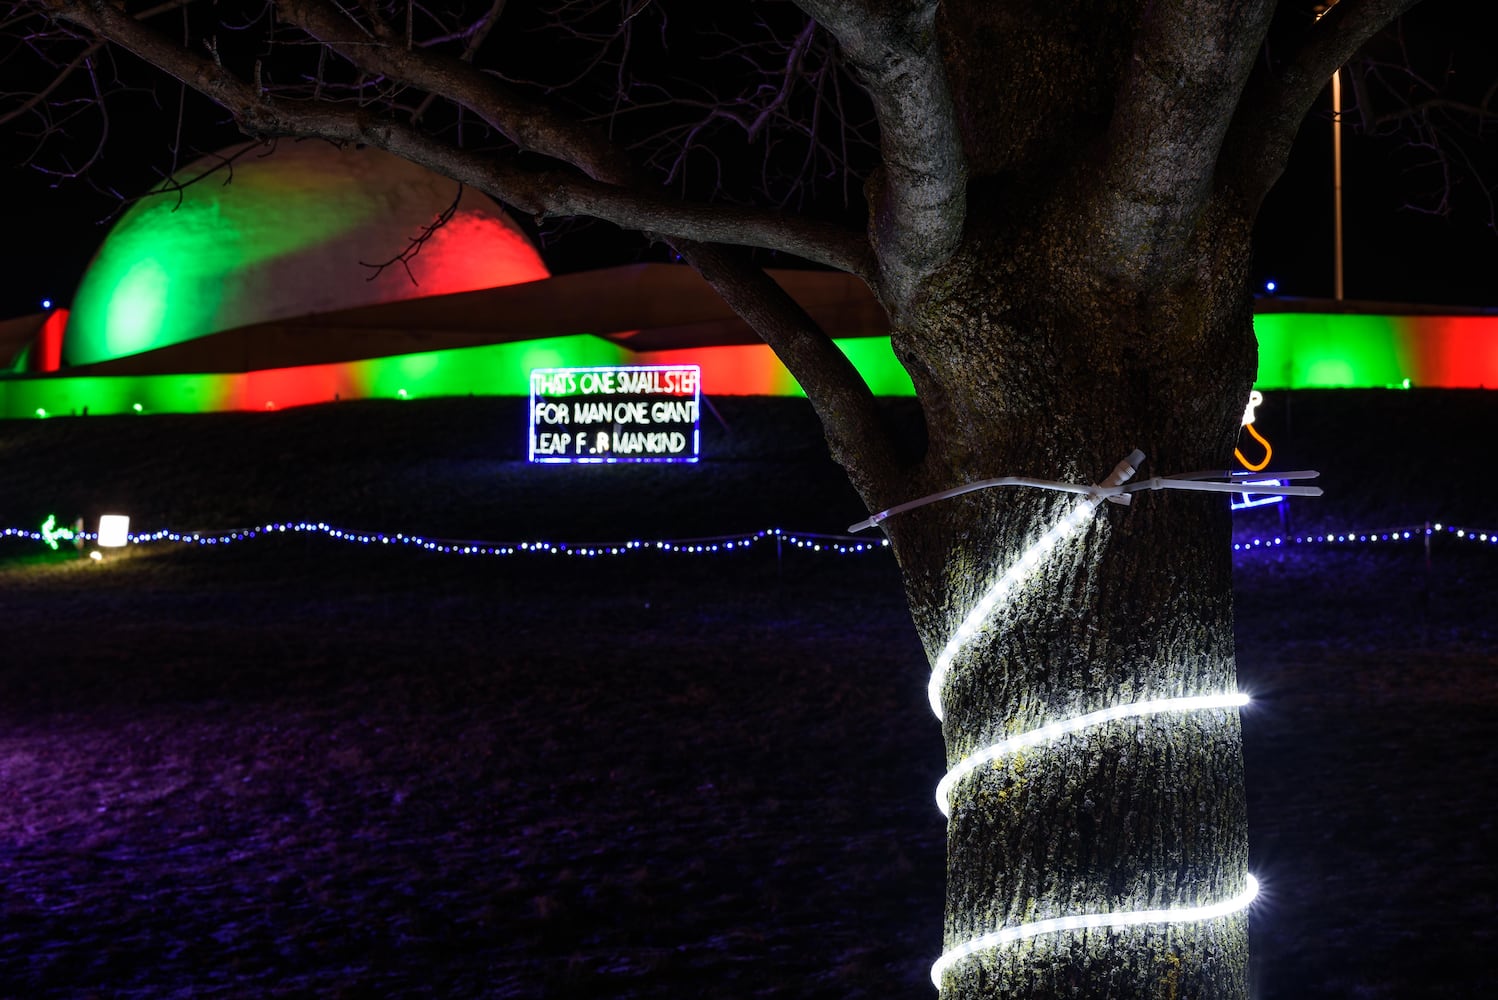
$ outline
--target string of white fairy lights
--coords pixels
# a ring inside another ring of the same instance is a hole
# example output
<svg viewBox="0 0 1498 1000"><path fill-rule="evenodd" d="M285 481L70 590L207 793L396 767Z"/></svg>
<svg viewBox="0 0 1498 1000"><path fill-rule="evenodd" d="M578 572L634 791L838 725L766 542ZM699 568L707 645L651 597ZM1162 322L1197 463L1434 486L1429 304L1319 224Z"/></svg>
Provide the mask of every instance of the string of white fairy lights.
<svg viewBox="0 0 1498 1000"><path fill-rule="evenodd" d="M218 532L181 532L165 530L128 535L129 544L164 542L205 545L221 545L293 532L322 534L335 540L353 543L413 546L434 553L464 555L490 555L545 554L563 556L621 556L639 552L667 552L675 554L714 554L741 551L767 540L778 540L803 551L849 555L889 550L888 539L866 542L846 536L772 528L749 533L686 539L638 540L622 542L503 542L443 539L410 534L392 534L335 528L323 522L274 522L252 528ZM1248 538L1232 544L1235 552L1302 546L1382 545L1436 538L1498 546L1498 530L1487 531L1437 522L1378 530ZM0 538L48 543L49 531L9 527L0 529ZM98 532L60 533L54 528L50 537L71 541L77 536L86 542L97 541Z"/></svg>
<svg viewBox="0 0 1498 1000"><path fill-rule="evenodd" d="M1415 541L1439 537L1473 543L1498 545L1498 531L1485 531L1436 522L1369 532L1342 532L1287 536L1257 537L1234 543L1234 552L1277 548L1292 545L1314 545L1335 546L1351 544L1366 544L1375 545Z"/></svg>
<svg viewBox="0 0 1498 1000"><path fill-rule="evenodd" d="M1289 485L1292 480L1315 478L1315 471L1283 473L1277 485L1242 481L1237 474L1213 472L1152 478L1130 483L1145 457L1137 450L1120 462L1100 485L1088 486L1023 477L1000 477L953 488L892 507L850 527L854 532L880 524L890 516L977 490L1008 486L1038 488L1082 495L1083 499L1029 546L993 582L964 617L934 661L927 695L937 719L944 718L944 690L953 662L1004 601L1026 582L1047 555L1079 532L1104 501L1129 504L1135 491L1163 489L1312 496L1320 495L1320 488ZM1236 709L1248 703L1248 697L1236 691L1175 698L1139 700L1056 721L978 749L960 759L939 782L936 793L938 807L950 820L952 791L964 779L985 766L1025 748L1051 744L1071 734L1112 722L1169 713ZM969 939L947 949L931 969L932 982L940 991L945 973L962 960L979 953L1042 934L1074 930L1210 920L1246 909L1257 893L1257 881L1249 874L1240 895L1204 906L1069 915L1002 928Z"/></svg>
<svg viewBox="0 0 1498 1000"><path fill-rule="evenodd" d="M127 535L128 544L172 543L205 546L219 546L292 534L320 535L339 541L366 545L403 546L441 554L477 556L509 556L532 554L578 557L622 556L637 553L712 554L742 551L766 542L788 545L803 551L849 555L888 550L889 540L866 541L845 536L771 528L748 533L668 540L638 540L607 542L572 542L538 541L505 542L435 538L416 534L354 531L331 526L325 522L273 522L249 528L210 532L183 532L167 529ZM0 539L13 538L51 544L58 538L96 542L100 533L68 530L62 534L44 525L44 530L0 528Z"/></svg>

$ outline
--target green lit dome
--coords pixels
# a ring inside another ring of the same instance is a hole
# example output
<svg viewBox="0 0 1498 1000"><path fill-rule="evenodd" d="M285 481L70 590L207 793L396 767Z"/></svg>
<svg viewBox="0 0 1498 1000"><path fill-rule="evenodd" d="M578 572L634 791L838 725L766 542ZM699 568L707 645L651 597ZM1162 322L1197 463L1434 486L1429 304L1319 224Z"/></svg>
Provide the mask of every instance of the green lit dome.
<svg viewBox="0 0 1498 1000"><path fill-rule="evenodd" d="M243 146L197 161L175 175L187 186L176 192L163 187L133 205L112 229L87 270L75 296L63 344L63 363L77 367L135 354L256 323L434 295L476 290L545 278L549 274L534 246L492 200L467 188L455 213L403 267L399 262L380 271L366 265L395 259L452 204L458 186L451 180L374 148L340 149L324 142L282 142L272 150L251 149L231 164L188 184Z"/></svg>

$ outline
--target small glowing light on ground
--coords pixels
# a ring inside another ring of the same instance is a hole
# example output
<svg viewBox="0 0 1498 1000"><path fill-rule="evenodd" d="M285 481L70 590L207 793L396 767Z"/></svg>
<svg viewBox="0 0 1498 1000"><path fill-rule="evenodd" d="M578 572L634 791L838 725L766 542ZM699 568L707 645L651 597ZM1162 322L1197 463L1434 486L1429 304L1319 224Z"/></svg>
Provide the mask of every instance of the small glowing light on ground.
<svg viewBox="0 0 1498 1000"><path fill-rule="evenodd" d="M115 548L122 547L128 544L129 517L124 515L105 514L100 517L97 541L98 546L102 548Z"/></svg>

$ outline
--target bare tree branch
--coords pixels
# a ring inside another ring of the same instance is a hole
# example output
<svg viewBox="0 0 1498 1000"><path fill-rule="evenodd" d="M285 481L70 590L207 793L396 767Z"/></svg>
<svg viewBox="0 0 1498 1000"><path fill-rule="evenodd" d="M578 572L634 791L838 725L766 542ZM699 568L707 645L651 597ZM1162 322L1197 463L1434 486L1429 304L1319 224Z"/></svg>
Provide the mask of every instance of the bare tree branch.
<svg viewBox="0 0 1498 1000"><path fill-rule="evenodd" d="M624 157L606 139L515 93L460 59L406 47L404 36L393 36L380 21L364 31L342 9L321 0L284 0L276 5L283 18L360 68L460 102L520 148L562 160L595 179L618 183L628 181L629 169Z"/></svg>
<svg viewBox="0 0 1498 1000"><path fill-rule="evenodd" d="M86 53L82 60L92 99L79 103L80 110L60 119L47 122L40 137L42 142L50 134L63 132L70 119L83 111L92 110L97 113L99 121L90 154L84 162L76 165L70 162L61 170L44 167L33 162L33 168L52 176L74 179L87 176L91 167L102 157L110 136L111 122L110 112L104 101L104 93L99 81L96 59ZM107 57L107 49L102 53Z"/></svg>
<svg viewBox="0 0 1498 1000"><path fill-rule="evenodd" d="M842 465L871 509L880 509L908 490L903 478L905 467L886 432L875 398L862 377L831 340L792 297L761 270L726 248L679 240L671 240L678 253L697 270L733 310L759 333L806 392L824 427L832 456Z"/></svg>
<svg viewBox="0 0 1498 1000"><path fill-rule="evenodd" d="M1 126L33 110L42 104L81 66L85 65L104 44L102 40L96 40L91 43L70 62L60 70L48 84L15 108L0 115Z"/></svg>
<svg viewBox="0 0 1498 1000"><path fill-rule="evenodd" d="M468 35L463 53L459 57L464 63L471 63L480 48L498 22L507 0L492 0L490 9L484 17L474 25ZM434 93L429 93L412 115L412 123L417 125L438 96Z"/></svg>
<svg viewBox="0 0 1498 1000"><path fill-rule="evenodd" d="M966 212L966 164L935 28L935 0L901 0L889 4L848 0L797 0L798 5L833 34L872 98L880 130L882 165L870 180L869 234L879 265L879 278L888 306L897 313L913 300L921 283L949 258L961 238Z"/></svg>
<svg viewBox="0 0 1498 1000"><path fill-rule="evenodd" d="M115 5L101 0L48 0L55 13L107 37L201 93L229 111L246 134L260 137L299 136L375 145L459 180L533 216L587 214L624 227L698 240L771 248L866 277L871 272L867 246L860 235L837 226L763 211L677 201L635 183L630 187L601 183L567 170L528 171L510 160L452 146L370 108L276 98L237 78L215 59L187 50L134 20ZM538 126L559 154L566 155L568 132L545 121ZM466 75L472 68L459 64Z"/></svg>
<svg viewBox="0 0 1498 1000"><path fill-rule="evenodd" d="M366 280L373 281L389 267L398 264L404 269L407 277L413 286L420 286L409 264L436 234L452 220L460 204L464 189L460 182L457 191L452 202L418 233L410 238L406 247L401 251L387 260L377 263L359 261L361 266L371 269L371 273Z"/></svg>
<svg viewBox="0 0 1498 1000"><path fill-rule="evenodd" d="M646 131L630 140L630 150L643 154L646 165L664 172L668 184L679 187L684 196L702 186L696 165L705 161L713 175L713 200L736 200L732 185L722 183L725 174L746 177L746 164L732 153L742 146L758 147L760 193L782 209L793 203L804 208L821 178L842 178L842 207L854 207L848 184L873 164L854 164L851 153L872 161L876 144L864 134L874 123L871 109L851 116L840 92L848 64L833 38L812 19L803 17L797 25L756 23L752 35L723 36L717 60L748 71L749 79L737 95L689 77L662 81L632 77L603 119L613 133L619 125L642 124ZM724 163L725 151L734 162Z"/></svg>
<svg viewBox="0 0 1498 1000"><path fill-rule="evenodd" d="M133 15L139 19L144 20L152 18L164 13L183 8L197 2L197 0L166 0L164 2Z"/></svg>
<svg viewBox="0 0 1498 1000"><path fill-rule="evenodd" d="M267 153L274 150L274 142L266 143L254 142L226 154L217 152L208 155L216 162L186 180L179 179L175 170L163 176L162 182L150 191L133 199L123 199L121 204L169 194L175 195L177 209L181 207L186 189L200 183L221 172L228 172L224 184L232 182L235 162L259 149Z"/></svg>
<svg viewBox="0 0 1498 1000"><path fill-rule="evenodd" d="M1169 266L1175 253L1189 237L1211 187L1228 120L1222 109L1232 107L1247 81L1276 5L1272 0L1225 4L1218 0L1165 0L1147 5L1108 131L1103 183L1095 186L1103 200L1093 211L1102 240L1092 246L1102 273L1134 277Z"/></svg>
<svg viewBox="0 0 1498 1000"><path fill-rule="evenodd" d="M1498 120L1494 105L1498 84L1489 65L1481 65L1481 82L1449 61L1433 68L1438 75L1428 72L1407 42L1402 21L1394 31L1364 49L1344 70L1344 81L1350 80L1355 100L1349 119L1365 134L1400 141L1403 151L1415 154L1409 171L1436 175L1437 183L1412 191L1404 207L1410 211L1447 217L1456 209L1458 189L1474 192L1488 227L1495 227L1494 181L1492 167ZM1395 50L1386 56L1384 48Z"/></svg>
<svg viewBox="0 0 1498 1000"><path fill-rule="evenodd" d="M1434 112L1444 112L1467 117L1480 122L1494 117L1493 99L1496 89L1490 89L1483 99L1476 104L1447 98L1435 97L1407 104L1398 108L1373 114L1367 124L1369 131L1375 131L1382 127L1417 118L1423 118Z"/></svg>
<svg viewBox="0 0 1498 1000"><path fill-rule="evenodd" d="M1254 211L1283 170L1292 143L1305 116L1330 79L1372 37L1420 1L1416 0L1339 0L1322 16L1297 31L1288 52L1277 58L1259 61L1227 135L1224 180L1236 189L1247 207Z"/></svg>

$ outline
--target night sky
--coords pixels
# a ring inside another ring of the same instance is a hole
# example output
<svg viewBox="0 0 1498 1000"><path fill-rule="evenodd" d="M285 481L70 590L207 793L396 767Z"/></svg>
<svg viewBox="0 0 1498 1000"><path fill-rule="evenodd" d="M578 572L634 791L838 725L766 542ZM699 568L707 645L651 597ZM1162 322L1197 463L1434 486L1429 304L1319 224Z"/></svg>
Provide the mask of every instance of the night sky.
<svg viewBox="0 0 1498 1000"><path fill-rule="evenodd" d="M1345 297L1353 300L1498 307L1498 236L1490 226L1491 205L1480 188L1498 184L1491 138L1474 159L1489 172L1483 181L1461 174L1455 184L1452 211L1444 217L1423 212L1441 185L1424 152L1396 139L1371 139L1344 129ZM169 144L176 125L178 87L168 82L155 93L124 93L113 108L112 141L89 182L57 180L16 163L28 143L11 127L1 134L9 198L0 250L0 318L35 312L45 298L64 305L120 207L119 199L98 187L109 187L128 194L148 188L170 162ZM1257 232L1253 281L1259 290L1272 278L1283 296L1330 299L1333 291L1333 226L1331 132L1328 91L1303 126L1286 173L1264 206ZM1453 0L1427 0L1406 21L1406 37L1427 42L1414 52L1427 77L1447 77L1466 93L1479 95L1498 71L1487 45L1498 28L1498 7L1476 16L1464 5L1458 18ZM542 251L555 274L660 256L642 241L604 224L588 224L561 238L549 234ZM189 136L199 151L221 148L239 139L218 110L189 95ZM1471 17L1489 18L1491 25L1472 25Z"/></svg>

